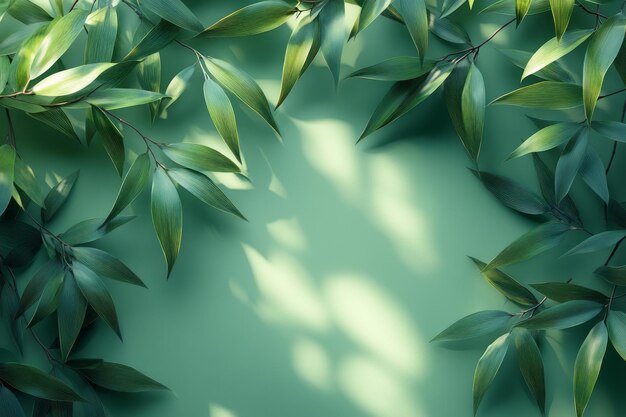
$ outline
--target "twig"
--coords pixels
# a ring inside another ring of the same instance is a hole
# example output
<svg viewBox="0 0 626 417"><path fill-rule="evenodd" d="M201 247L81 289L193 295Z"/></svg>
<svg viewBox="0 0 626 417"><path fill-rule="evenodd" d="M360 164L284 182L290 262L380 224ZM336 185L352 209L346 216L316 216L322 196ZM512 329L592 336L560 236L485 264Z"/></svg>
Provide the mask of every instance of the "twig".
<svg viewBox="0 0 626 417"><path fill-rule="evenodd" d="M463 50L450 53L441 58L438 59L438 61L442 61L447 59L455 55L464 55L459 58L456 58L452 63L457 63L466 58L469 54L473 53L477 55L481 47L489 42L499 33L504 29L511 24L517 20L514 18L501 25L498 29L482 42L476 46L472 46Z"/></svg>

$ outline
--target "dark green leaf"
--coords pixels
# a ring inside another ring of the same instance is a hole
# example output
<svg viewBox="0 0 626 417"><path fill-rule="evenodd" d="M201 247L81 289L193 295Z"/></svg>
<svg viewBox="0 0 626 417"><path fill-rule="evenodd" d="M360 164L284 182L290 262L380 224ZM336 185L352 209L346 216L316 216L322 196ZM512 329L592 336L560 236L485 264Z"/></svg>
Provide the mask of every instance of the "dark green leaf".
<svg viewBox="0 0 626 417"><path fill-rule="evenodd" d="M15 149L8 144L0 146L0 215L5 211L8 206L11 199L14 176L14 168L16 157Z"/></svg>
<svg viewBox="0 0 626 417"><path fill-rule="evenodd" d="M153 224L165 258L167 266L167 276L169 276L179 252L182 238L182 223L183 219L181 202L175 186L166 172L162 169L157 169L153 177L151 205L151 211Z"/></svg>
<svg viewBox="0 0 626 417"><path fill-rule="evenodd" d="M605 167L598 154L591 145L588 145L585 151L584 157L579 169L579 173L588 186L607 204L608 204L610 198Z"/></svg>
<svg viewBox="0 0 626 417"><path fill-rule="evenodd" d="M294 6L282 1L269 0L267 1L261 1L242 8L228 15L201 32L198 36L219 37L248 36L263 33L274 29L285 23L297 10Z"/></svg>
<svg viewBox="0 0 626 417"><path fill-rule="evenodd" d="M583 127L577 134L565 147L558 160L555 172L555 191L556 201L559 202L567 195L580 168L585 155L588 144L589 129Z"/></svg>
<svg viewBox="0 0 626 417"><path fill-rule="evenodd" d="M22 320L17 319L16 312L18 308L18 301L9 285L2 285L0 288L0 307L3 318L8 322L8 325L13 342L18 351L21 353L23 352L23 329Z"/></svg>
<svg viewBox="0 0 626 417"><path fill-rule="evenodd" d="M570 226L557 222L548 222L538 226L517 239L500 252L485 268L486 270L499 267L529 259L557 246L564 239L566 232L570 230Z"/></svg>
<svg viewBox="0 0 626 417"><path fill-rule="evenodd" d="M240 167L218 151L204 145L189 143L164 144L163 151L171 160L185 167L198 171L225 172L241 172Z"/></svg>
<svg viewBox="0 0 626 417"><path fill-rule="evenodd" d="M608 335L612 344L619 355L626 361L626 313L622 312L623 311L609 310L606 323L608 330Z"/></svg>
<svg viewBox="0 0 626 417"><path fill-rule="evenodd" d="M491 104L496 104L517 106L529 108L552 109L566 109L576 107L582 105L582 87L576 84L553 81L542 81L518 89L504 95L494 100Z"/></svg>
<svg viewBox="0 0 626 417"><path fill-rule="evenodd" d="M162 20L147 33L141 40L126 56L123 60L139 60L159 51L169 44L175 39L179 32L179 28L173 25L166 20Z"/></svg>
<svg viewBox="0 0 626 417"><path fill-rule="evenodd" d="M485 172L480 172L472 170L472 171L488 190L506 206L521 213L532 215L540 215L545 213L551 209L539 196L523 187L516 182L505 177Z"/></svg>
<svg viewBox="0 0 626 417"><path fill-rule="evenodd" d="M103 218L90 219L79 222L60 235L60 238L69 245L78 245L88 243L100 239L110 232L134 219L136 216L118 216L105 223Z"/></svg>
<svg viewBox="0 0 626 417"><path fill-rule="evenodd" d="M607 231L596 234L586 239L563 255L564 256L593 252L612 247L625 237L626 237L626 230L610 230L612 231Z"/></svg>
<svg viewBox="0 0 626 417"><path fill-rule="evenodd" d="M507 157L507 159L513 159L531 153L542 152L556 147L571 139L575 135L584 127L580 124L571 122L563 122L550 125L540 130L531 136L526 140Z"/></svg>
<svg viewBox="0 0 626 417"><path fill-rule="evenodd" d="M374 65L357 70L351 73L347 78L355 77L383 81L400 81L414 79L428 73L433 67L435 61L427 60L422 63L420 58L408 56L400 56L386 60Z"/></svg>
<svg viewBox="0 0 626 417"><path fill-rule="evenodd" d="M137 65L137 75L140 85L143 90L159 93L161 86L161 64L160 53L157 52L146 57ZM160 105L160 101L152 101L149 105L152 121L156 119Z"/></svg>
<svg viewBox="0 0 626 417"><path fill-rule="evenodd" d="M61 265L53 259L44 264L35 274L26 286L20 298L19 306L16 312L16 316L20 316L40 298L48 282L53 279L53 277L61 273Z"/></svg>
<svg viewBox="0 0 626 417"><path fill-rule="evenodd" d="M612 140L620 142L626 142L626 124L621 122L613 121L593 121L591 124L592 129L601 135L606 137Z"/></svg>
<svg viewBox="0 0 626 417"><path fill-rule="evenodd" d="M471 314L457 321L433 338L431 341L442 342L456 342L480 337L492 334L506 330L513 315L503 311L493 310L487 310Z"/></svg>
<svg viewBox="0 0 626 417"><path fill-rule="evenodd" d="M223 192L206 176L187 169L172 168L168 172L173 180L199 199L205 203L220 210L233 214L245 220L245 218Z"/></svg>
<svg viewBox="0 0 626 417"><path fill-rule="evenodd" d="M16 158L14 168L14 179L15 185L19 187L34 203L41 207L44 207L44 197L38 183L32 168L19 158Z"/></svg>
<svg viewBox="0 0 626 417"><path fill-rule="evenodd" d="M199 32L204 30L204 26L198 19L194 13L180 0L140 0L139 4L143 7L154 13L163 19L181 28L194 32Z"/></svg>
<svg viewBox="0 0 626 417"><path fill-rule="evenodd" d="M123 172L125 153L123 137L122 133L109 117L99 107L93 107L92 112L95 126L97 131L100 135L104 148L111 159L119 175L121 176Z"/></svg>
<svg viewBox="0 0 626 417"><path fill-rule="evenodd" d="M473 62L469 69L461 97L461 112L463 123L463 130L465 134L461 139L470 156L477 161L479 154L483 136L485 109L485 87L483 78L481 72Z"/></svg>
<svg viewBox="0 0 626 417"><path fill-rule="evenodd" d="M449 114L459 138L463 141L465 141L466 133L465 134L462 112L462 100L463 92L469 71L470 67L469 61L465 60L457 64L444 83L444 96Z"/></svg>
<svg viewBox="0 0 626 417"><path fill-rule="evenodd" d="M361 11L358 20L358 28L356 32L357 33L363 30L373 22L392 2L392 0L364 0L362 4Z"/></svg>
<svg viewBox="0 0 626 417"><path fill-rule="evenodd" d="M53 108L45 111L34 113L26 113L31 117L41 122L46 124L70 138L80 142L78 137L71 122L62 108Z"/></svg>
<svg viewBox="0 0 626 417"><path fill-rule="evenodd" d="M468 0L445 0L443 5L442 10L440 17L441 18L445 18L450 15L457 10L462 6L468 2Z"/></svg>
<svg viewBox="0 0 626 417"><path fill-rule="evenodd" d="M515 279L498 269L493 269L485 270L486 263L470 256L470 258L481 271L481 274L486 281L508 299L521 306L528 307L536 305L538 302L535 296L525 287Z"/></svg>
<svg viewBox="0 0 626 417"><path fill-rule="evenodd" d="M79 262L74 261L72 265L72 271L77 285L89 304L93 309L115 332L121 340L121 333L114 303L109 293L101 279L97 276L95 272Z"/></svg>
<svg viewBox="0 0 626 417"><path fill-rule="evenodd" d="M79 171L77 171L59 181L49 192L44 201L45 209L42 209L42 215L44 222L50 221L56 214L66 201L79 175Z"/></svg>
<svg viewBox="0 0 626 417"><path fill-rule="evenodd" d="M20 403L14 394L10 390L3 386L0 389L0 414L5 417L26 417L23 409Z"/></svg>
<svg viewBox="0 0 626 417"><path fill-rule="evenodd" d="M65 274L64 270L60 270L51 277L47 283L40 297L34 312L28 324L28 327L32 327L51 314L55 311L58 305L61 287L63 283Z"/></svg>
<svg viewBox="0 0 626 417"><path fill-rule="evenodd" d="M530 329L538 330L555 329L564 329L574 327L584 323L594 318L602 310L603 305L596 302L585 300L572 300L553 306L538 313L529 319L519 323L520 326Z"/></svg>
<svg viewBox="0 0 626 417"><path fill-rule="evenodd" d="M473 383L473 403L474 413L475 415L481 402L487 390L494 379L506 355L508 349L510 333L501 336L488 346L478 362L475 371Z"/></svg>
<svg viewBox="0 0 626 417"><path fill-rule="evenodd" d="M133 393L158 390L168 390L168 388L131 367L115 363L105 362L101 362L96 365L88 368L80 369L80 373L93 384L106 389L119 392Z"/></svg>
<svg viewBox="0 0 626 417"><path fill-rule="evenodd" d="M610 283L621 286L626 286L626 266L611 267L609 266L602 266L594 271L595 274L601 277Z"/></svg>
<svg viewBox="0 0 626 417"><path fill-rule="evenodd" d="M84 320L87 307L87 301L81 292L72 274L68 274L65 278L61 291L57 313L59 338L60 348L63 360L67 359L77 339L83 325Z"/></svg>
<svg viewBox="0 0 626 417"><path fill-rule="evenodd" d="M126 207L137 197L144 187L148 180L150 175L150 158L147 152L137 157L124 177L114 204L110 212L104 222L104 225L108 223L122 212L122 210Z"/></svg>
<svg viewBox="0 0 626 417"><path fill-rule="evenodd" d="M166 96L163 94L138 89L126 88L111 88L103 90L98 90L88 96L85 100L69 106L71 108L86 108L90 105L99 107L108 110L112 110L136 106L151 103L162 99Z"/></svg>
<svg viewBox="0 0 626 417"><path fill-rule="evenodd" d="M99 249L88 247L74 247L72 252L76 260L83 264L98 275L107 277L118 281L140 286L146 287L142 280L125 265L119 260L108 253Z"/></svg>
<svg viewBox="0 0 626 417"><path fill-rule="evenodd" d="M434 13L428 12L429 30L437 37L447 42L458 44L470 44L471 42L468 34L462 27L446 18L437 18Z"/></svg>
<svg viewBox="0 0 626 417"><path fill-rule="evenodd" d="M582 417L593 392L600 370L606 350L608 339L607 329L604 322L601 321L594 326L587 336L580 349L575 362L573 379L574 383L574 394L577 416Z"/></svg>
<svg viewBox="0 0 626 417"><path fill-rule="evenodd" d="M60 380L36 368L30 366L14 363L2 363L0 366L0 379L15 389L35 397L40 398L57 401L82 401L81 397L72 389Z"/></svg>
<svg viewBox="0 0 626 417"><path fill-rule="evenodd" d="M11 267L24 267L32 263L42 244L41 232L36 228L26 223L19 221L5 221L0 224L0 254L3 259L3 265Z"/></svg>
<svg viewBox="0 0 626 417"><path fill-rule="evenodd" d="M571 283L553 282L549 282L547 283L531 284L532 287L548 298L560 303L576 300L583 300L594 301L600 303L606 303L607 298L604 294L592 289Z"/></svg>
<svg viewBox="0 0 626 417"><path fill-rule="evenodd" d="M239 138L234 111L230 100L228 96L221 86L210 78L206 78L204 83L203 90L206 105L211 118L217 130L237 159L241 161Z"/></svg>
<svg viewBox="0 0 626 417"><path fill-rule="evenodd" d="M332 74L336 84L338 84L343 50L347 37L345 25L345 4L343 0L328 0L319 15L321 42L321 47L322 53Z"/></svg>
<svg viewBox="0 0 626 417"><path fill-rule="evenodd" d="M523 377L529 390L535 399L542 414L545 414L545 385L544 368L540 350L531 332L523 328L515 328L512 333L515 346L518 358L519 367Z"/></svg>
<svg viewBox="0 0 626 417"><path fill-rule="evenodd" d="M399 6L399 10L409 31L411 37L418 51L420 57L422 61L424 60L428 46L428 18L425 0L400 0Z"/></svg>

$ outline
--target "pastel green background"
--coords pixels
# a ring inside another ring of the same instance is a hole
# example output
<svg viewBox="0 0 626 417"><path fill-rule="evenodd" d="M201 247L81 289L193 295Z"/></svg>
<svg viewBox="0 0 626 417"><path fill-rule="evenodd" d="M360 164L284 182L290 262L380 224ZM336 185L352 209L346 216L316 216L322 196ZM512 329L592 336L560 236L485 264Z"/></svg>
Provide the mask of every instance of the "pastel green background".
<svg viewBox="0 0 626 417"><path fill-rule="evenodd" d="M119 256L148 283L149 290L110 283L120 316L124 343L102 325L91 335L89 346L76 353L130 364L172 388L172 393L131 396L105 395L111 415L117 417L471 417L471 382L480 350L450 350L428 343L435 334L460 317L482 309L514 308L484 282L466 254L487 260L533 224L499 205L467 170L468 159L450 125L440 94L357 147L354 143L388 84L362 80L345 80L334 92L329 71L317 59L276 114L284 136L283 143L253 114L238 108L238 124L252 183L219 175L229 195L249 219L247 223L217 212L184 195L184 234L181 254L169 281L149 216L149 195L145 191L131 209L139 218L101 241L101 247ZM54 227L59 231L79 220L106 215L120 182L99 143L87 150L22 116L16 128L23 156L43 172L65 175L79 168L82 174L76 189ZM246 39L211 40L195 43L202 52L229 60L252 73L273 102L277 97L287 28L275 32ZM191 89L171 109L168 120L149 125L146 108L126 112L157 140L220 144L203 103L198 73ZM503 163L505 155L533 130L519 109L489 108L481 166L532 182L529 160ZM572 416L571 371L581 332L552 332L542 348L547 366L548 407L551 417ZM488 99L515 88L521 74L491 47L512 39L534 48L553 30L547 14L515 32L512 27L481 51L479 64L488 82ZM401 54L415 54L404 27L381 19L347 46L343 72ZM511 353L481 408L480 416L526 417L539 415L524 387ZM526 283L573 278L582 284L602 256L559 260L557 250L509 271ZM626 367L611 350L586 415L608 417L620 415L626 403L621 394ZM239 1L187 2L207 24L249 2ZM163 55L164 84L194 58L188 51L171 45ZM476 41L489 35L505 17L485 18L472 34ZM616 115L618 105L607 100L600 105ZM141 149L137 140L130 138L135 153ZM443 51L442 45L433 40L433 49Z"/></svg>

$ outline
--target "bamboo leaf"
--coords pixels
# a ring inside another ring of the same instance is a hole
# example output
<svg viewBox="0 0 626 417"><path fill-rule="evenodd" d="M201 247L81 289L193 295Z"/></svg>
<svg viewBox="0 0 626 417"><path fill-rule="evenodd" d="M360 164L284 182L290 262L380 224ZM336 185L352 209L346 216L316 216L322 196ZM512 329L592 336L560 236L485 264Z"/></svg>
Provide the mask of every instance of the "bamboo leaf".
<svg viewBox="0 0 626 417"><path fill-rule="evenodd" d="M62 108L53 108L37 113L27 113L30 117L39 121L62 133L68 137L75 140L80 143L80 141L69 118Z"/></svg>
<svg viewBox="0 0 626 417"><path fill-rule="evenodd" d="M319 17L321 44L322 53L333 76L336 85L338 84L343 50L347 37L345 25L345 4L343 0L329 0L320 12Z"/></svg>
<svg viewBox="0 0 626 417"><path fill-rule="evenodd" d="M513 315L503 311L493 310L487 310L471 314L457 321L433 338L431 341L436 342L457 342L489 335L506 329Z"/></svg>
<svg viewBox="0 0 626 417"><path fill-rule="evenodd" d="M424 60L428 46L428 18L425 0L400 0L399 6L399 10L404 20L405 24L418 51L421 60Z"/></svg>
<svg viewBox="0 0 626 417"><path fill-rule="evenodd" d="M485 172L480 172L471 170L488 190L505 205L510 208L523 214L536 215L540 215L545 213L551 209L539 196L523 187L519 184L505 177Z"/></svg>
<svg viewBox="0 0 626 417"><path fill-rule="evenodd" d="M137 65L137 75L140 86L143 90L160 93L161 85L161 64L160 53L157 52L146 57ZM149 106L151 114L151 120L154 121L158 114L158 110L160 106L160 101L154 101L149 103Z"/></svg>
<svg viewBox="0 0 626 417"><path fill-rule="evenodd" d="M532 287L548 298L557 302L562 303L575 300L586 300L604 304L608 298L604 294L592 289L571 283L553 282L546 283L531 284Z"/></svg>
<svg viewBox="0 0 626 417"><path fill-rule="evenodd" d="M90 381L93 384L112 391L130 393L134 393L159 390L168 390L168 388L133 368L121 364L106 362L100 362L92 367L87 367L79 370L80 374Z"/></svg>
<svg viewBox="0 0 626 417"><path fill-rule="evenodd" d="M582 105L582 87L576 84L552 81L542 81L518 89L503 95L494 100L491 104L519 106L528 108L549 109L565 109L577 107Z"/></svg>
<svg viewBox="0 0 626 417"><path fill-rule="evenodd" d="M241 162L240 146L235 115L230 99L220 85L208 77L204 83L203 91L206 105L211 118L217 130L237 159Z"/></svg>
<svg viewBox="0 0 626 417"><path fill-rule="evenodd" d="M518 324L520 326L529 329L539 330L554 329L564 329L574 327L584 323L594 318L602 310L603 305L596 302L585 300L571 300L551 307L536 314L532 317Z"/></svg>
<svg viewBox="0 0 626 417"><path fill-rule="evenodd" d="M583 128L581 124L569 122L563 122L547 126L532 135L526 140L507 157L507 161L530 153L542 152L556 147L571 139L575 135Z"/></svg>
<svg viewBox="0 0 626 417"><path fill-rule="evenodd" d="M622 286L626 286L626 266L610 267L612 266L601 266L593 272L604 279L608 282L614 285Z"/></svg>
<svg viewBox="0 0 626 417"><path fill-rule="evenodd" d="M558 203L568 194L576 175L581 167L588 145L588 138L589 130L583 127L577 134L565 147L558 160L555 172L555 194Z"/></svg>
<svg viewBox="0 0 626 417"><path fill-rule="evenodd" d="M624 16L620 13L611 17L601 25L591 38L586 51L583 67L583 91L584 107L587 120L591 121L593 114L602 86L605 75L615 59L623 42L626 28Z"/></svg>
<svg viewBox="0 0 626 417"><path fill-rule="evenodd" d="M181 28L194 32L199 32L204 30L204 26L198 19L194 13L180 0L140 0L139 3L141 7L145 8L154 13L163 19Z"/></svg>
<svg viewBox="0 0 626 417"><path fill-rule="evenodd" d="M601 135L606 137L612 140L620 142L626 142L626 124L621 122L613 121L592 121L591 128Z"/></svg>
<svg viewBox="0 0 626 417"><path fill-rule="evenodd" d="M485 87L483 78L481 73L474 63L472 63L469 70L464 86L461 99L461 110L463 122L463 129L465 136L461 138L464 145L471 157L477 161L480 152L483 136L485 109Z"/></svg>
<svg viewBox="0 0 626 417"><path fill-rule="evenodd" d="M101 138L104 148L112 161L119 175L121 176L123 172L125 157L125 151L123 137L122 133L109 117L99 107L93 107L92 109L95 127Z"/></svg>
<svg viewBox="0 0 626 417"><path fill-rule="evenodd" d="M20 316L28 309L36 303L43 293L45 288L49 281L51 281L54 276L58 275L61 270L58 262L52 260L47 262L42 266L38 270L26 286L19 301L19 305L15 313L16 318Z"/></svg>
<svg viewBox="0 0 626 417"><path fill-rule="evenodd" d="M45 208L42 208L42 217L45 223L51 220L66 201L79 175L78 170L60 181L49 191L44 201Z"/></svg>
<svg viewBox="0 0 626 417"><path fill-rule="evenodd" d="M119 216L105 223L103 218L88 219L75 224L59 236L65 242L70 245L78 245L88 243L100 239L112 231L134 219L136 216Z"/></svg>
<svg viewBox="0 0 626 417"><path fill-rule="evenodd" d="M152 186L151 211L153 224L165 258L167 266L167 276L169 277L174 264L180 250L182 235L182 208L179 196L175 186L172 182L167 173L162 169L158 168L154 174Z"/></svg>
<svg viewBox="0 0 626 417"><path fill-rule="evenodd" d="M579 169L579 173L588 186L600 197L605 204L608 204L610 198L605 167L598 154L591 145L588 145L585 151L584 157Z"/></svg>
<svg viewBox="0 0 626 417"><path fill-rule="evenodd" d="M77 339L83 325L84 320L87 307L87 301L77 285L73 275L69 274L65 277L60 295L59 304L57 312L57 316L59 337L60 348L63 360L67 359Z"/></svg>
<svg viewBox="0 0 626 417"><path fill-rule="evenodd" d="M557 59L553 62L549 63L532 74L539 78L550 81L556 81L570 83L574 83L574 78L570 71L568 71ZM516 66L524 70L528 65L533 56L532 53L526 51L511 49L499 50Z"/></svg>
<svg viewBox="0 0 626 417"><path fill-rule="evenodd" d="M0 145L0 215L5 211L8 206L11 199L14 177L14 169L16 157L15 149L8 144Z"/></svg>
<svg viewBox="0 0 626 417"><path fill-rule="evenodd" d="M556 35L556 37L559 41L563 36L569 23L574 6L574 0L550 0L549 2L553 17Z"/></svg>
<svg viewBox="0 0 626 417"><path fill-rule="evenodd" d="M183 92L187 89L189 82L195 71L196 64L194 64L181 70L171 81L165 91L166 97L161 100L159 112L161 118L167 118L167 110L175 101L179 99Z"/></svg>
<svg viewBox="0 0 626 417"><path fill-rule="evenodd" d="M175 39L179 32L179 28L166 20L162 20L147 33L141 40L124 58L125 61L130 60L139 60L159 51L171 43Z"/></svg>
<svg viewBox="0 0 626 417"><path fill-rule="evenodd" d="M356 33L357 33L363 30L371 24L392 2L392 0L365 0L363 1L358 21L358 27Z"/></svg>
<svg viewBox="0 0 626 417"><path fill-rule="evenodd" d="M198 36L215 37L223 37L246 36L254 35L270 31L284 24L297 10L294 6L282 1L268 0L258 2L242 8L228 15L201 32Z"/></svg>
<svg viewBox="0 0 626 417"><path fill-rule="evenodd" d="M587 253L594 252L612 247L625 237L626 237L626 230L610 230L612 231L607 231L596 234L586 239L563 255L565 256L577 254L576 255Z"/></svg>
<svg viewBox="0 0 626 417"><path fill-rule="evenodd" d="M608 330L608 336L613 346L619 355L626 361L626 313L621 311L611 310L608 313L606 322Z"/></svg>
<svg viewBox="0 0 626 417"><path fill-rule="evenodd" d="M143 281L122 262L108 253L99 249L87 247L74 247L72 251L74 257L78 261L94 272L99 276L103 276L115 280L147 288Z"/></svg>
<svg viewBox="0 0 626 417"><path fill-rule="evenodd" d="M8 389L3 386L0 389L0 412L3 416L10 417L26 417L23 409L19 401L15 395Z"/></svg>
<svg viewBox="0 0 626 417"><path fill-rule="evenodd" d="M545 385L544 368L540 350L531 332L523 328L515 328L512 333L517 354L519 367L525 382L531 393L535 399L542 414L545 414Z"/></svg>
<svg viewBox="0 0 626 417"><path fill-rule="evenodd" d="M493 381L506 355L508 349L510 333L507 333L501 336L488 346L484 353L479 360L475 370L473 385L473 403L474 413L475 415L481 402L487 390Z"/></svg>
<svg viewBox="0 0 626 417"><path fill-rule="evenodd" d="M220 210L233 214L245 220L246 219L235 206L221 190L211 179L203 175L187 169L173 168L168 171L172 179L200 200L205 203Z"/></svg>
<svg viewBox="0 0 626 417"><path fill-rule="evenodd" d="M104 224L108 224L113 219L119 215L123 209L129 205L139 194L142 190L147 182L150 175L150 159L148 153L144 153L136 158L124 177L114 204L110 212L105 219Z"/></svg>
<svg viewBox="0 0 626 417"><path fill-rule="evenodd" d="M56 401L81 401L82 399L75 391L60 380L36 368L26 365L14 363L0 363L0 379L4 382L17 390L38 398Z"/></svg>
<svg viewBox="0 0 626 417"><path fill-rule="evenodd" d="M400 56L386 60L374 65L362 68L351 73L345 78L351 78L355 77L383 81L403 81L417 78L429 72L434 67L434 61L428 60L421 62L420 58L408 56Z"/></svg>
<svg viewBox="0 0 626 417"><path fill-rule="evenodd" d="M508 299L521 306L528 307L536 305L538 301L532 292L512 277L503 272L498 269L491 269L485 270L485 263L475 258L471 257L470 258L481 271L481 274L486 281Z"/></svg>
<svg viewBox="0 0 626 417"><path fill-rule="evenodd" d="M516 22L516 23L519 27L519 25L527 14L530 8L532 1L530 0L516 0L515 2Z"/></svg>
<svg viewBox="0 0 626 417"><path fill-rule="evenodd" d="M40 207L44 207L44 197L38 183L32 168L25 163L22 159L16 157L14 168L14 184L24 191L31 200Z"/></svg>
<svg viewBox="0 0 626 417"><path fill-rule="evenodd" d="M556 37L551 39L540 47L532 56L526 65L523 72L522 79L543 69L574 50L594 33L590 30L577 30L565 34L560 40Z"/></svg>
<svg viewBox="0 0 626 417"><path fill-rule="evenodd" d="M57 309L61 289L64 279L65 271L60 270L50 277L50 278L46 284L35 308L35 310L31 318L28 322L27 327L32 327L51 314Z"/></svg>
<svg viewBox="0 0 626 417"><path fill-rule="evenodd" d="M117 12L115 7L108 6L97 10L89 16L86 22L86 26L88 29L87 39L85 49L85 63L111 62L117 37L118 25L118 19Z"/></svg>
<svg viewBox="0 0 626 417"><path fill-rule="evenodd" d="M164 145L162 149L166 156L176 163L193 170L199 171L222 172L241 172L240 168L228 158L216 150L206 146L198 144L186 143L177 143Z"/></svg>
<svg viewBox="0 0 626 417"><path fill-rule="evenodd" d="M107 110L113 110L147 104L163 99L165 96L162 94L138 89L126 88L111 88L104 90L98 90L91 94L86 98L84 103L78 103L67 107L74 108L85 108L91 105Z"/></svg>
<svg viewBox="0 0 626 417"><path fill-rule="evenodd" d="M577 416L582 417L590 399L597 380L606 350L608 339L607 329L604 322L599 322L591 330L582 345L577 356L574 367L574 394Z"/></svg>

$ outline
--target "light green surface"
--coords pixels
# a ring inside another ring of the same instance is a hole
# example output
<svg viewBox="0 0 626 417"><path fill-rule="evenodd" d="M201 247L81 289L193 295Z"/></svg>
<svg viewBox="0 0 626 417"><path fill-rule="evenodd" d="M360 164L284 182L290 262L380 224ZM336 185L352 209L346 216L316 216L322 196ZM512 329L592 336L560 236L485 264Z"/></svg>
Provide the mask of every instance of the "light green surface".
<svg viewBox="0 0 626 417"><path fill-rule="evenodd" d="M532 225L499 205L467 170L468 160L451 127L439 95L361 145L353 145L387 84L358 80L345 80L335 94L329 71L316 61L276 115L284 135L284 144L253 114L238 110L238 122L252 184L223 176L228 193L250 221L246 223L205 207L190 198L183 198L185 213L182 252L169 281L165 282L165 267L149 218L148 193L142 194L132 209L140 218L102 240L101 246L117 255L144 279L150 290L111 284L124 336L123 344L103 325L92 334L89 349L79 349L77 354L130 364L170 387L174 393L107 397L105 401L114 417L471 417L471 381L479 350L453 351L430 344L428 340L454 320L481 309L511 308L484 282L466 254L486 260ZM80 167L82 173L77 188L55 226L60 230L78 220L106 215L120 182L99 143L86 150L22 117L17 129L25 159L34 161L38 169L65 175ZM235 61L259 79L272 100L277 99L283 51L288 32L284 29L249 39L206 41L197 45L204 52ZM158 140L219 143L203 103L199 77L191 91L170 109L168 120L148 126L147 108L127 114ZM571 371L580 336L576 331L554 333L542 347L547 363L548 409L553 417L572 416ZM502 164L504 157L531 129L521 112L511 109L488 109L484 167L525 175L529 160ZM410 40L401 25L379 20L349 45L344 62L344 72L399 54L413 54ZM511 354L480 409L480 416L539 416L515 368L515 356ZM588 417L618 417L626 402L620 394L626 366L611 351L588 410ZM593 268L589 258L553 262L559 253L553 251L536 262L511 269L525 283L583 277ZM497 77L504 70L513 70L494 49L486 46L479 61L489 85L488 99L514 87L518 76ZM187 2L209 23L244 2L194 2ZM193 61L193 55L172 45L163 58L165 80ZM536 46L531 27L515 35ZM483 39L497 24L484 24L474 38ZM551 30L548 17L532 21Z"/></svg>

